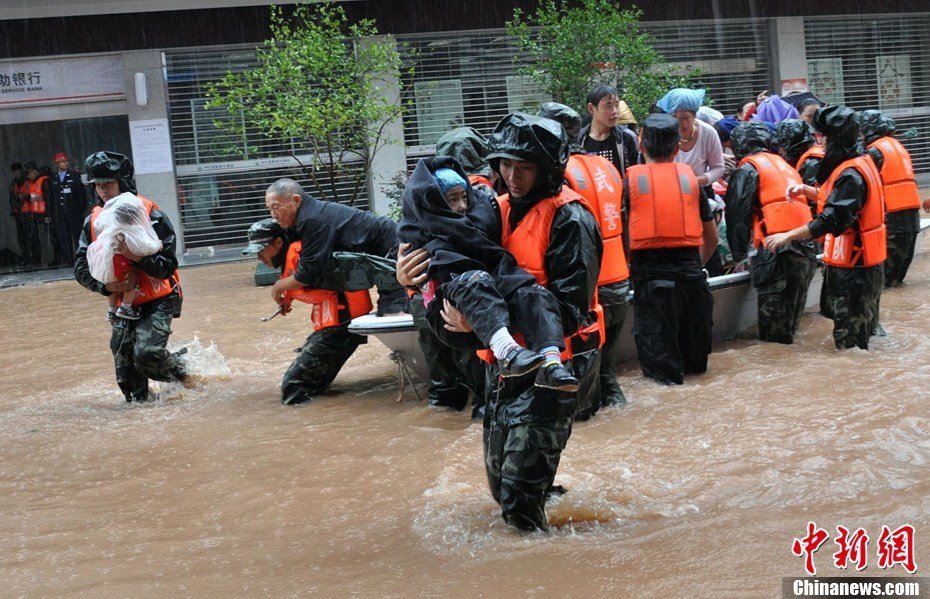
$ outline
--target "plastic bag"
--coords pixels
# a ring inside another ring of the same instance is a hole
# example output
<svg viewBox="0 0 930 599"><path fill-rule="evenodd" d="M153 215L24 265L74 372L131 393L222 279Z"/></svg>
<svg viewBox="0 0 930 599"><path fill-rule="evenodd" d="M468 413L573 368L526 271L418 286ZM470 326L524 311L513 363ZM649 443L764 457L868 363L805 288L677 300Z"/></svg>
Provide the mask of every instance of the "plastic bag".
<svg viewBox="0 0 930 599"><path fill-rule="evenodd" d="M133 194L127 192L119 195L107 202L94 222L96 239L88 246L87 253L88 264L91 275L97 280L105 284L117 281L113 263L120 241L124 242L130 252L139 256L150 256L162 250L162 243L155 232L147 211L139 198Z"/></svg>

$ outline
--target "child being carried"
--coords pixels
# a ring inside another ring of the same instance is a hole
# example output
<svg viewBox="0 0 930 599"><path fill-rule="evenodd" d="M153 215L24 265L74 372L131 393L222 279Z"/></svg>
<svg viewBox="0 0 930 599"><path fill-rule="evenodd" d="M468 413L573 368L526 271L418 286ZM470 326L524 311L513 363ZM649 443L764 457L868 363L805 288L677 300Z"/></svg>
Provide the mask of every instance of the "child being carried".
<svg viewBox="0 0 930 599"><path fill-rule="evenodd" d="M421 288L430 328L445 341L438 299L447 300L463 314L479 340L490 349L499 363L501 377L521 376L539 369L534 385L566 392L576 392L580 383L562 364L560 354L565 347L559 308L554 296L537 282L533 276L518 266L513 256L489 237L486 231L490 206L472 205L477 199L458 165L452 158L421 159L404 190L403 217L398 233L400 243L410 243L413 248L425 248L430 256L427 281ZM508 329L512 323L515 331L523 335L528 350L518 344Z"/></svg>
<svg viewBox="0 0 930 599"><path fill-rule="evenodd" d="M163 249L162 243L154 230L146 208L138 197L128 192L118 195L107 202L94 221L93 228L95 239L88 245L87 256L90 273L97 280L105 284L121 282L133 277L136 281L149 275L134 267L131 261L120 253L120 247L124 246L129 252L141 257L154 255ZM140 310L132 304L138 296L139 287L138 282L134 289L121 294L113 293L107 297L109 305L107 319L139 320L141 316Z"/></svg>

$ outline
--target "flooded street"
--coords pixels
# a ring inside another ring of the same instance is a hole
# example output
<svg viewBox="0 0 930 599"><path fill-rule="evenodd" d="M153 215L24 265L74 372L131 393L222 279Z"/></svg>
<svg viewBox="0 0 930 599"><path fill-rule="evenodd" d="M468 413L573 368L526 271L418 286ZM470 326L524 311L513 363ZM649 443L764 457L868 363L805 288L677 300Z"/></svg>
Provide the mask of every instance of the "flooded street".
<svg viewBox="0 0 930 599"><path fill-rule="evenodd" d="M871 351L834 351L830 321L809 312L794 347L741 339L715 347L707 374L666 389L642 378L632 364L619 379L631 403L576 425L556 480L570 491L547 507L551 522L560 526L550 537L518 535L506 528L484 480L480 424L463 413L431 411L410 392L397 404L396 367L375 339L360 347L324 398L293 408L279 404L279 379L309 331L309 310L299 305L290 316L260 323L274 309L269 290L252 285L253 262L183 269L184 315L174 323L173 348L188 344L194 367L212 378L204 390L160 388L160 399L147 405L125 404L114 380L105 300L70 281L0 291L3 375L0 379L0 577L3 596L366 596L779 597L782 576L803 576L803 559L791 555L791 544L811 519L832 534L814 558L820 576L844 574L831 566L836 524L870 533L868 575L906 575L900 565L887 572L877 569L875 544L882 526L915 525L918 575L930 566L930 318L930 254L917 255L905 286L882 294L882 322L890 336L873 339Z"/></svg>

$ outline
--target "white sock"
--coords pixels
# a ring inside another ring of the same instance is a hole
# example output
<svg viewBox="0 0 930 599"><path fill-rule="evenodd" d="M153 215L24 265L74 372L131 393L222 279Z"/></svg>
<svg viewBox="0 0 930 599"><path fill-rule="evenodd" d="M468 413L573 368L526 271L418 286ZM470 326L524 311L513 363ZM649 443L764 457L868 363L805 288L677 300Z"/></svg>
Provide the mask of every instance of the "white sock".
<svg viewBox="0 0 930 599"><path fill-rule="evenodd" d="M508 331L506 327L502 327L490 337L488 345L497 360L501 360L505 358L507 354L515 347L519 347L519 345Z"/></svg>

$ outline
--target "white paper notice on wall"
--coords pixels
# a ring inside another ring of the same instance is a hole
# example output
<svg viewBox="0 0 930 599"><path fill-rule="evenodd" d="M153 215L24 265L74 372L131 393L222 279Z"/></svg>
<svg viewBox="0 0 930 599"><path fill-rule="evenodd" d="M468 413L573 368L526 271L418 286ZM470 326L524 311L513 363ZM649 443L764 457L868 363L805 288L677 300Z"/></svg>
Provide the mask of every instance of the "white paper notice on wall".
<svg viewBox="0 0 930 599"><path fill-rule="evenodd" d="M173 172L173 166L169 131L167 118L148 120L130 121L130 136L135 170L135 174L147 174Z"/></svg>

